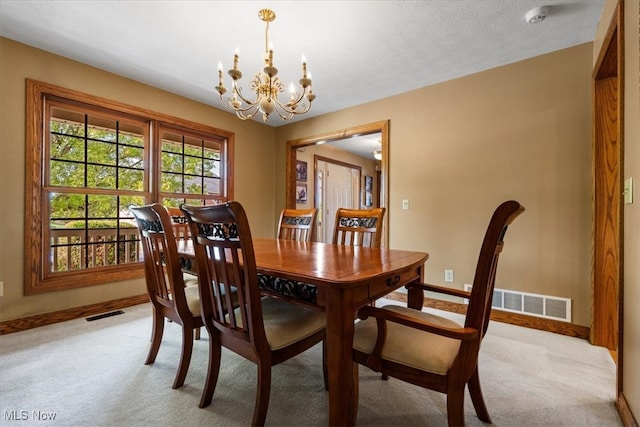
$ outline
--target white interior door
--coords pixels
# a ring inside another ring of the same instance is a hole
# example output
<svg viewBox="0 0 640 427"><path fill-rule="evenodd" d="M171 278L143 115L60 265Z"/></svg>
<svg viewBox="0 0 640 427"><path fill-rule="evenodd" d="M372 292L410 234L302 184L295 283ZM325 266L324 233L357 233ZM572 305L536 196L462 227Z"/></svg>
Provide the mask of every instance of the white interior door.
<svg viewBox="0 0 640 427"><path fill-rule="evenodd" d="M317 234L322 242L332 242L333 234L336 210L341 207L350 208L359 208L359 190L360 170L356 168L351 168L343 165L322 161L318 161L318 180L317 191L320 193L317 201L318 207L321 211L319 225L319 229Z"/></svg>

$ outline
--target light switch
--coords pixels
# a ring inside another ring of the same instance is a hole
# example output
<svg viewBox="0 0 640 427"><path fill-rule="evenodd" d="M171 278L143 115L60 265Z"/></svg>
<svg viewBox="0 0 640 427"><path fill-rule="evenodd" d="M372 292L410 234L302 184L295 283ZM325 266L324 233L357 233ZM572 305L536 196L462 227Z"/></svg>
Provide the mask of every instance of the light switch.
<svg viewBox="0 0 640 427"><path fill-rule="evenodd" d="M403 199L402 202L402 209L404 210L408 210L409 208L409 200L407 199Z"/></svg>
<svg viewBox="0 0 640 427"><path fill-rule="evenodd" d="M632 204L633 202L633 184L632 177L630 177L624 180L624 203L627 204Z"/></svg>

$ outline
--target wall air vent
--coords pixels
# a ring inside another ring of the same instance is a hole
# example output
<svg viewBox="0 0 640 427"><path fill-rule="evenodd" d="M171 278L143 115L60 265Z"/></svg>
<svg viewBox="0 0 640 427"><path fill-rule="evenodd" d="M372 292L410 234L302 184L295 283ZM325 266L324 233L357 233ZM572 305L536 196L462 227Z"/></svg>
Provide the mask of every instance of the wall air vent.
<svg viewBox="0 0 640 427"><path fill-rule="evenodd" d="M571 322L571 299L559 297L529 293L495 288L492 303L492 308L494 309L523 314L544 318ZM472 285L470 284L464 284L465 291L471 291ZM465 305L469 301L465 299Z"/></svg>

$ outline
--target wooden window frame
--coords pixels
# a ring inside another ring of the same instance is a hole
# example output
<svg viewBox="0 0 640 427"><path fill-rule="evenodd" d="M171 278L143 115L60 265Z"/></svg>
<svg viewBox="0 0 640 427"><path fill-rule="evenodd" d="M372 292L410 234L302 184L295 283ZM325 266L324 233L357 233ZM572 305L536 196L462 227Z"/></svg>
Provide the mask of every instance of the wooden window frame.
<svg viewBox="0 0 640 427"><path fill-rule="evenodd" d="M141 262L85 269L48 274L49 264L49 222L48 203L44 196L46 174L49 166L46 154L50 143L45 108L47 100L56 100L68 105L73 104L119 117L135 118L135 120L148 122L150 134L145 146L144 167L150 179L145 184L142 194L149 203L160 200L158 159L160 154L160 127L169 127L209 137L213 136L223 142L224 150L223 166L225 182L223 199L233 200L234 133L130 105L38 81L26 79L26 143L24 251L24 291L26 295L91 286L144 277L144 270Z"/></svg>

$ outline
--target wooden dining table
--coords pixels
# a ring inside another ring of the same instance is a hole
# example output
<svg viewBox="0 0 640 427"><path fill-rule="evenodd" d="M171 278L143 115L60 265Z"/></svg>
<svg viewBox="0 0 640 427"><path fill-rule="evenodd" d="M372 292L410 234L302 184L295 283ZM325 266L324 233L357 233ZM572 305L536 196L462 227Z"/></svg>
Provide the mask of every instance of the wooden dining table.
<svg viewBox="0 0 640 427"><path fill-rule="evenodd" d="M318 286L318 305L326 311L327 325L326 347L327 353L329 391L328 422L329 426L342 426L355 425L357 410L358 377L352 361L352 348L354 332L354 322L358 309L378 299L411 282L422 282L424 278L424 264L428 258L428 253L393 249L344 246L324 243L255 238L253 242L257 269L259 273L307 283ZM408 291L408 306L421 309L423 301L423 291ZM189 240L178 243L178 252L187 256L194 254Z"/></svg>

